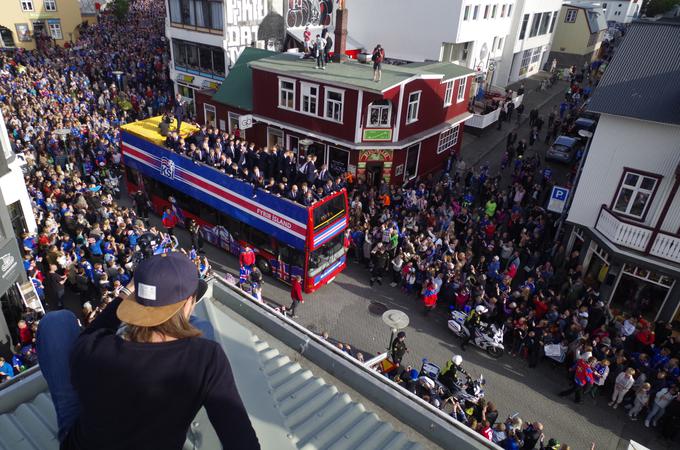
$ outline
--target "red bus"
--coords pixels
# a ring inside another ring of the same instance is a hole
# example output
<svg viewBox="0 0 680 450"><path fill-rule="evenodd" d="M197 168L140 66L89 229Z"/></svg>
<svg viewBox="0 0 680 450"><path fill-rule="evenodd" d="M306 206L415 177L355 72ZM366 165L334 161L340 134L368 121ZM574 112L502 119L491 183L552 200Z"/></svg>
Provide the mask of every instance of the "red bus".
<svg viewBox="0 0 680 450"><path fill-rule="evenodd" d="M210 166L193 161L164 147L164 140L157 131L158 117L122 126L121 142L128 192L133 193L141 189L148 195L156 212L161 213L170 203L169 198L174 197L174 207L186 218L193 218L201 227L201 235L207 241L237 255L246 243L256 252L256 265L264 273L289 283L291 275L302 276L305 292L312 292L335 278L346 266L346 252L344 234L349 222L347 193L345 189L331 194L308 207L259 189L255 191L251 184L230 176Z"/></svg>

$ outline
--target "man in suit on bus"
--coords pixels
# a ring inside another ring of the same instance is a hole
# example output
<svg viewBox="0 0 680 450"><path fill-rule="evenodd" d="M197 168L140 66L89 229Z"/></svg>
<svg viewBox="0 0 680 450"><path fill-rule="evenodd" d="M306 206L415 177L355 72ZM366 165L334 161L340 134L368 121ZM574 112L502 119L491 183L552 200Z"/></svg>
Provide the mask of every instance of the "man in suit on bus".
<svg viewBox="0 0 680 450"><path fill-rule="evenodd" d="M317 187L323 187L326 183L328 180L332 180L332 176L329 171L327 165L328 164L323 164L320 171L319 170L318 176L315 183Z"/></svg>
<svg viewBox="0 0 680 450"><path fill-rule="evenodd" d="M180 93L177 93L175 99L175 104L173 110L173 114L177 121L177 132L181 134L181 125L186 113L186 103Z"/></svg>

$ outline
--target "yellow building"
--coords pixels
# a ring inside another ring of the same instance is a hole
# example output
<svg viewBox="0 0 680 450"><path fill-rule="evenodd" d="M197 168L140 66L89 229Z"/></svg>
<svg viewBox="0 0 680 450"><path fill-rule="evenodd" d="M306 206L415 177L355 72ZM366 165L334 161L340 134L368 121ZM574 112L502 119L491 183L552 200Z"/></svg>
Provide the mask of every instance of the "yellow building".
<svg viewBox="0 0 680 450"><path fill-rule="evenodd" d="M0 18L0 48L24 48L28 50L35 49L37 45L43 45L49 43L50 39L58 45L62 46L66 43L76 41L78 34L78 30L83 21L81 13L81 2L77 0L0 0L1 5Z"/></svg>
<svg viewBox="0 0 680 450"><path fill-rule="evenodd" d="M607 25L603 10L598 4L592 5L566 2L562 7L557 20L557 25L554 35L549 62L556 58L558 67L568 67L574 65L580 69L584 63L588 63L598 57L601 44L607 29Z"/></svg>

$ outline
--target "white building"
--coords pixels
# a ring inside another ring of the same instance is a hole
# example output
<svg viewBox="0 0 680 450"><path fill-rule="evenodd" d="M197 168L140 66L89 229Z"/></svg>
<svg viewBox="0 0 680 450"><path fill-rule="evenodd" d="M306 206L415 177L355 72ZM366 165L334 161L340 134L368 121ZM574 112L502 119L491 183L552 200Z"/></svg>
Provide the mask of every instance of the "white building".
<svg viewBox="0 0 680 450"><path fill-rule="evenodd" d="M639 15L643 0L611 1L598 1L580 0L579 3L584 3L601 6L604 12L606 21L609 22L615 22L625 24L630 23L639 16Z"/></svg>
<svg viewBox="0 0 680 450"><path fill-rule="evenodd" d="M492 84L502 87L533 75L543 68L549 56L557 18L562 4L562 0L516 0L510 31L504 46L502 57L496 71Z"/></svg>
<svg viewBox="0 0 680 450"><path fill-rule="evenodd" d="M194 98L194 91L209 88L216 89L224 79L230 68L247 45L263 48L277 44L268 37L263 37L260 28L267 19L280 24L280 39L283 39L283 0L166 0L166 37L170 40L171 54L170 75L176 87L176 92L181 93L193 106Z"/></svg>
<svg viewBox="0 0 680 450"><path fill-rule="evenodd" d="M352 41L360 43L369 53L379 42L385 49L387 58L409 61L443 61L456 63L478 71L481 79L485 74L487 81L493 77L493 68L499 64L503 56L503 48L509 32L516 0L422 0L415 2L411 0L346 0L345 4L349 11L348 36Z"/></svg>
<svg viewBox="0 0 680 450"><path fill-rule="evenodd" d="M680 111L676 105L680 94L680 28L677 24L634 22L604 75L589 105L588 109L601 114L568 215L568 222L574 225L567 247L581 251L584 274L592 285L599 287L602 297L612 309L641 313L649 319L677 320L680 301L680 163Z"/></svg>
<svg viewBox="0 0 680 450"><path fill-rule="evenodd" d="M23 232L28 232L32 234L36 232L37 227L31 201L26 188L22 167L26 164L25 161L17 156L12 149L2 112L0 110L0 150L2 150L0 165L0 190L2 194L2 198L9 214L13 230L15 235L20 238Z"/></svg>

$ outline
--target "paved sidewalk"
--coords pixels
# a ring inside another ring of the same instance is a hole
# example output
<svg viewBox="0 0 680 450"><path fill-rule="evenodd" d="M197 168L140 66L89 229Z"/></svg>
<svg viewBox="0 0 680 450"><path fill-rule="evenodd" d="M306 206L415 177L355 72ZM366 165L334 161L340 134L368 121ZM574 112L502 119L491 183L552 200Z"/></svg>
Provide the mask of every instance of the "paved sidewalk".
<svg viewBox="0 0 680 450"><path fill-rule="evenodd" d="M548 78L548 74L544 72L540 73L524 80L525 88L525 93L523 101L525 108L522 121L519 127L516 123L516 111L510 122L504 122L501 130L497 130L497 122L481 132L478 137L468 131L464 135L460 153L463 160L468 164L476 165L488 161L493 169L498 167L504 154L506 138L509 132L516 127L520 139L528 137L530 130L528 123L529 112L536 107L539 111L539 115L547 122L547 117L554 106L559 104L568 86L568 81L559 81L544 91L540 91L540 85L541 81ZM517 90L521 83L518 82L509 86L510 89ZM540 141L542 142L545 136L546 127L545 125Z"/></svg>

